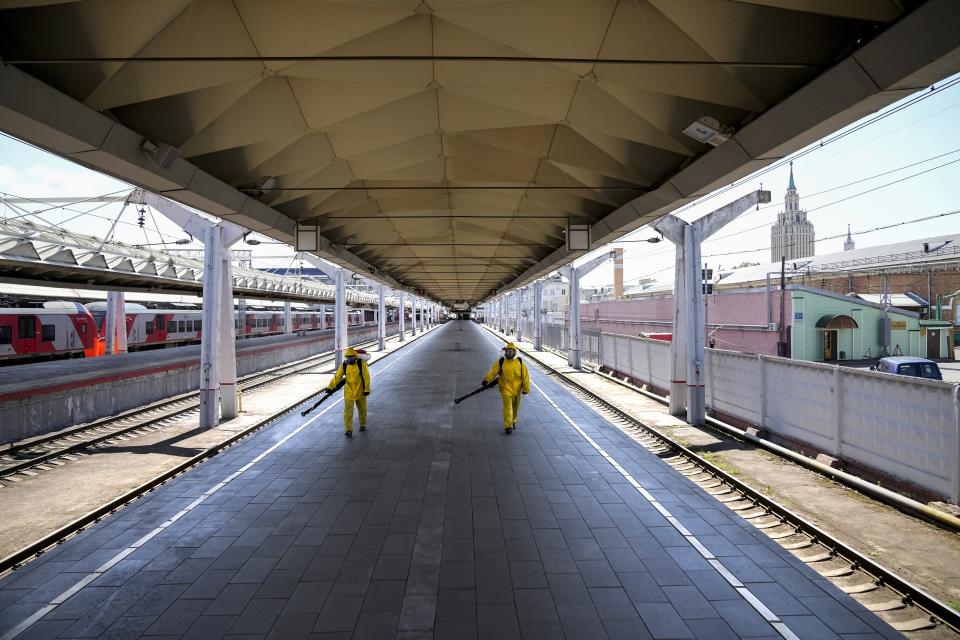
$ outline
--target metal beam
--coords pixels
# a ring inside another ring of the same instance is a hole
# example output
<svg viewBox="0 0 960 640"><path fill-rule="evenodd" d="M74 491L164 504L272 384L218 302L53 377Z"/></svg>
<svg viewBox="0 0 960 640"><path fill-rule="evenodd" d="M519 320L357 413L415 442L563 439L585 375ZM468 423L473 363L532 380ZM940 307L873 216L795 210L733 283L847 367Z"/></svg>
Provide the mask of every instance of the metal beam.
<svg viewBox="0 0 960 640"><path fill-rule="evenodd" d="M614 210L590 226L593 247L600 247L644 226L673 211L787 156L868 115L960 71L960 3L955 0L928 0L880 33L864 45L736 132L727 142L708 150L661 185ZM504 289L517 289L580 257L560 247L505 285Z"/></svg>
<svg viewBox="0 0 960 640"><path fill-rule="evenodd" d="M195 208L289 244L293 245L296 221L206 172L177 154L162 165L143 150L144 136L44 83L13 65L1 64L0 69L0 130L89 168ZM379 272L374 266L321 235L318 255L346 268L364 273L393 287L401 286L391 276Z"/></svg>
<svg viewBox="0 0 960 640"><path fill-rule="evenodd" d="M688 423L699 426L705 423L705 375L703 370L705 361L704 341L705 335L704 295L701 283L701 245L704 240L756 204L771 202L770 191L759 190L742 197L690 223L672 215L666 216L655 224L654 228L676 245L676 263L674 301L674 332L671 342L671 383L670 410L673 415L681 415L685 409Z"/></svg>

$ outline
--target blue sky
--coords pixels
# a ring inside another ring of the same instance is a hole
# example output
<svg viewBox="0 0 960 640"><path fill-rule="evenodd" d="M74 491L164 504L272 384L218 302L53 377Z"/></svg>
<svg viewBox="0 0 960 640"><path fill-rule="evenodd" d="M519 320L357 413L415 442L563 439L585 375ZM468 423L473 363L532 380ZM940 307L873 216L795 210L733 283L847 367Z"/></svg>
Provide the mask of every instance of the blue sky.
<svg viewBox="0 0 960 640"><path fill-rule="evenodd" d="M856 231L960 208L957 187L960 177L960 84L795 160L794 171L802 208L807 209L818 238L845 233L848 224ZM48 196L92 196L128 189L127 185L5 136L0 136L0 191L27 197ZM769 246L769 228L781 208L789 172L785 165L758 178L748 178L743 185L680 213L684 219L695 219L761 185L771 190L774 207L748 212L703 245L704 258L710 265L729 267L744 261L770 262L769 250L755 250ZM625 280L630 281L645 276L670 280L673 251L669 243L651 244L642 242L611 245L625 247ZM960 215L855 237L858 248L955 232L960 228ZM69 229L105 236L120 205L108 205L65 224ZM156 242L160 239L153 220L147 219L147 233L137 225L137 212L127 209L115 237L129 243ZM816 195L817 193L943 154L949 155L847 187ZM612 282L612 265L607 264L583 280L589 286ZM836 204L831 203L952 161L958 162ZM255 249L255 256L278 256L292 253L287 247L263 244ZM52 207L42 215L50 223L61 223L78 214ZM155 224L168 239L185 237L173 224L158 217ZM817 254L842 251L842 238L817 243ZM643 239L656 234L643 228L628 238ZM288 265L290 257L269 260L269 264ZM710 258L711 253L738 253ZM1 215L18 215L8 210Z"/></svg>

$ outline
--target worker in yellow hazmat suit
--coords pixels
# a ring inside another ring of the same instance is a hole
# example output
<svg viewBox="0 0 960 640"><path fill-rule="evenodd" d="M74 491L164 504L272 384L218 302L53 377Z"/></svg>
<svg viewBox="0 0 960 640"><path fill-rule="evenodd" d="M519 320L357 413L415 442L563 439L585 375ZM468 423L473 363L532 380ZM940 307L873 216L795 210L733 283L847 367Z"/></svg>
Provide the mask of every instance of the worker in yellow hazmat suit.
<svg viewBox="0 0 960 640"><path fill-rule="evenodd" d="M344 362L337 370L326 389L327 394L332 393L339 382L345 377L346 381L344 388L344 405L343 420L346 437L352 437L353 413L355 403L358 410L359 424L360 431L365 431L367 419L367 397L370 393L370 376L367 364L358 358L357 352L352 348L348 348L344 354Z"/></svg>
<svg viewBox="0 0 960 640"><path fill-rule="evenodd" d="M502 397L503 407L504 432L509 435L516 426L521 396L530 392L530 380L529 373L525 365L517 355L517 347L512 343L508 343L503 350L504 356L494 363L489 371L483 379L483 385L487 385L495 379L499 377L498 387Z"/></svg>

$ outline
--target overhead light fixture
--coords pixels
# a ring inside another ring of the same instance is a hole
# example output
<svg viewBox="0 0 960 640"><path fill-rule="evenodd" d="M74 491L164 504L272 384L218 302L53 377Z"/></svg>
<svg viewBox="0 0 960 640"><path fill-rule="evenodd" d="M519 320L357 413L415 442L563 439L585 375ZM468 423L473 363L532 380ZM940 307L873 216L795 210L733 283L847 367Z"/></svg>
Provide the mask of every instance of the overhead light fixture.
<svg viewBox="0 0 960 640"><path fill-rule="evenodd" d="M142 151L156 164L165 170L169 170L180 156L180 151L176 147L163 143L156 143L145 138L140 145Z"/></svg>
<svg viewBox="0 0 960 640"><path fill-rule="evenodd" d="M717 146L727 141L732 133L732 129L722 126L716 119L706 116L700 118L683 130L684 134L702 143Z"/></svg>

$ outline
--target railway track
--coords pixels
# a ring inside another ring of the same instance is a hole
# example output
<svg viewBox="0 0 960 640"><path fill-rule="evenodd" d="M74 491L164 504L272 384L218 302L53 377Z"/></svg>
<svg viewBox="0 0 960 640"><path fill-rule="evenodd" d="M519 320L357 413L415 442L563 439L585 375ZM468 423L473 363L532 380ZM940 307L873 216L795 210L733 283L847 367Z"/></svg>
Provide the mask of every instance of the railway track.
<svg viewBox="0 0 960 640"><path fill-rule="evenodd" d="M527 353L529 362L564 385L572 394L713 497L736 513L897 630L909 637L926 640L960 638L960 613L868 556L858 551L756 489L725 472L676 441L648 426L625 410L574 381L560 371L536 359L534 354Z"/></svg>
<svg viewBox="0 0 960 640"><path fill-rule="evenodd" d="M0 482L13 483L25 480L40 472L47 471L76 459L87 449L110 446L129 440L138 436L158 431L197 412L200 405L198 392L190 392L140 408L55 433L15 443L0 450ZM334 357L326 353L243 377L237 381L241 392L247 392L276 383L290 376L306 372L332 362ZM375 345L378 341L372 340L354 346L363 347Z"/></svg>
<svg viewBox="0 0 960 640"><path fill-rule="evenodd" d="M274 413L193 456L121 495L114 498L67 524L7 556L0 559L0 576L17 569L30 560L43 554L45 550L62 543L130 503L140 498L222 451L247 438L299 407L312 396L307 396L279 409ZM248 376L240 381L247 390L268 385L295 374L304 372L330 362L333 358L325 353L311 358ZM419 338L413 337L386 355L388 356L414 342ZM189 398L181 397L167 402L171 405ZM353 346L360 347L376 344L374 340ZM92 428L93 424L78 428L77 433ZM60 451L59 456L69 459L73 455ZM78 448L92 446L88 443L77 443ZM281 371L295 367L294 371ZM195 408L182 411L196 411ZM316 360L306 364L307 360ZM33 467L38 463L34 459ZM154 406L145 410L158 408Z"/></svg>

